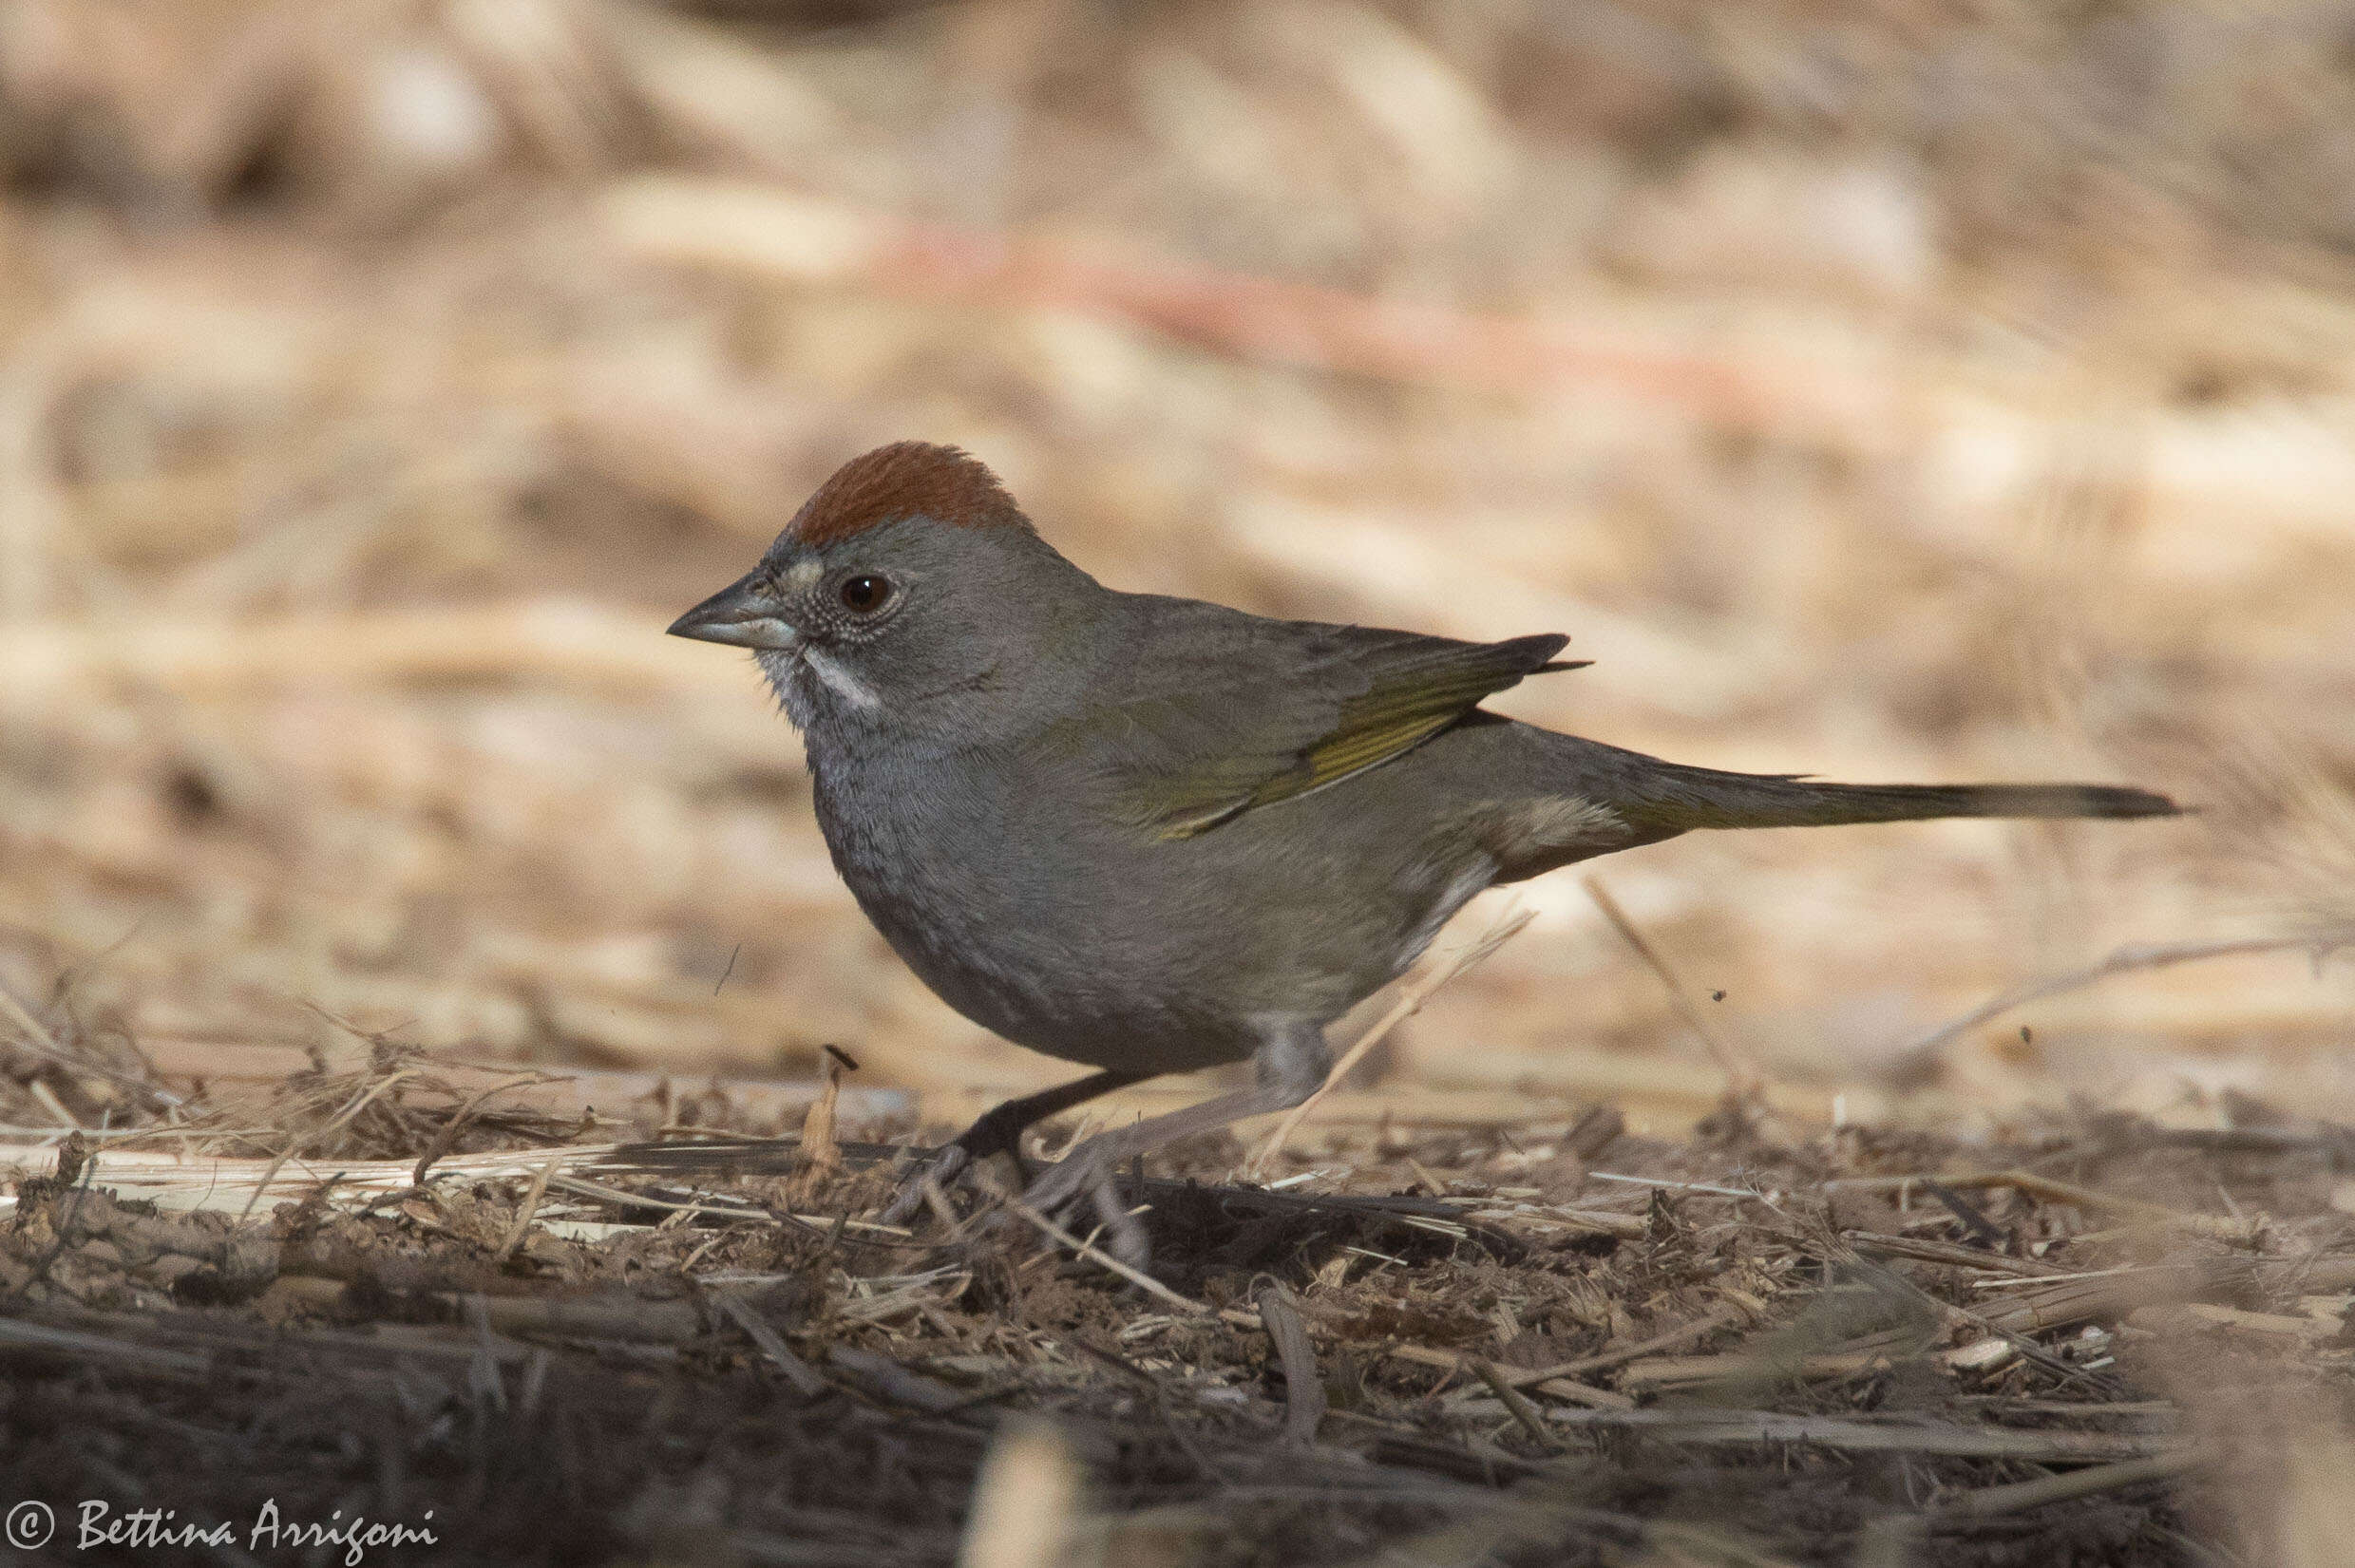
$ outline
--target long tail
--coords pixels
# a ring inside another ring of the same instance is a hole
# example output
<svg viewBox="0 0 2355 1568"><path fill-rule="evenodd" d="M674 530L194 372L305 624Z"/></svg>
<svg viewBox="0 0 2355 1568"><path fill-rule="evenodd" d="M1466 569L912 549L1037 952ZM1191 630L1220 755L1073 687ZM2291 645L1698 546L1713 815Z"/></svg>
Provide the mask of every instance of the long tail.
<svg viewBox="0 0 2355 1568"><path fill-rule="evenodd" d="M1851 784L1817 782L1795 776L1751 775L1656 763L1618 804L1624 815L1640 824L1669 830L1861 823L1942 818L2142 818L2178 815L2182 809L2165 796L2132 787L2080 784Z"/></svg>

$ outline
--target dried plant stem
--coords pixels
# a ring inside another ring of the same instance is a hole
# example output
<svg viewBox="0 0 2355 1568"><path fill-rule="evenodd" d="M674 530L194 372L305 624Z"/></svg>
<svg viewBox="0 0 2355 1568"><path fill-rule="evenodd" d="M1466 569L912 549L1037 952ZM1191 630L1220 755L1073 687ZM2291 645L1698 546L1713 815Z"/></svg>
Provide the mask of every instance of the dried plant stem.
<svg viewBox="0 0 2355 1568"><path fill-rule="evenodd" d="M72 1071L99 1077L174 1107L185 1102L179 1096L85 1056L66 1049L30 1011L4 985L0 985L0 1015L23 1032L17 1046Z"/></svg>
<svg viewBox="0 0 2355 1568"><path fill-rule="evenodd" d="M2328 934L2156 946L2136 945L2119 948L2099 961L2084 968L2030 981L2003 993L1927 1035L1897 1055L1890 1069L1900 1082L1933 1071L1945 1048L1972 1030L2018 1007L2080 989L2121 973L2160 969L2208 959L2308 949L2318 963L2330 953L2355 943L2355 933L2342 931Z"/></svg>
<svg viewBox="0 0 2355 1568"><path fill-rule="evenodd" d="M56 1041L46 1027L22 1004L5 985L0 985L0 1012L26 1033L28 1042L40 1048L43 1053L68 1064L74 1060Z"/></svg>
<svg viewBox="0 0 2355 1568"><path fill-rule="evenodd" d="M449 1116L417 1162L412 1171L411 1185L423 1187L433 1164L449 1153L483 1104L494 1096L511 1089L549 1081L543 1074L531 1073L486 1086L468 1098Z"/></svg>
<svg viewBox="0 0 2355 1568"><path fill-rule="evenodd" d="M2145 1220L2181 1226L2223 1240L2245 1240L2251 1228L2244 1222L2178 1209L2142 1200L2106 1193L2029 1171L2009 1170L1945 1176L1931 1175L1841 1178L1824 1183L1828 1191L1901 1191L1913 1186L1936 1184L1950 1188L2009 1187L2041 1200L2139 1217Z"/></svg>
<svg viewBox="0 0 2355 1568"><path fill-rule="evenodd" d="M801 1131L798 1150L805 1179L841 1170L843 1160L837 1134L837 1111L844 1069L830 1057L825 1064L824 1086L807 1114Z"/></svg>
<svg viewBox="0 0 2355 1568"><path fill-rule="evenodd" d="M419 1076L415 1069L402 1068L385 1075L363 1087L329 1123L274 1157L257 1181L238 1218L240 1224L246 1219L283 1166L297 1158L300 1149L305 1145L321 1143L350 1122L370 1103L405 1080Z"/></svg>
<svg viewBox="0 0 2355 1568"><path fill-rule="evenodd" d="M1594 877L1582 878L1582 885L1612 926L1661 980L1676 1011L1700 1039L1728 1080L1730 1093L1741 1101L1757 1100L1763 1086L1764 1075L1750 1054L1715 1031L1681 978L1604 885Z"/></svg>
<svg viewBox="0 0 2355 1568"><path fill-rule="evenodd" d="M1558 1451L1561 1445L1557 1438L1546 1426L1541 1414L1494 1363L1487 1358L1469 1358L1470 1366L1504 1406L1507 1411L1530 1438L1548 1451Z"/></svg>
<svg viewBox="0 0 2355 1568"><path fill-rule="evenodd" d="M2208 1456L2194 1450L2148 1456L2083 1468L2024 1482L1982 1488L1964 1494L1937 1509L1931 1519L1985 1519L2178 1476L2198 1467Z"/></svg>
<svg viewBox="0 0 2355 1568"><path fill-rule="evenodd" d="M1841 1238L1865 1256L1883 1258L1900 1257L2003 1275L2014 1279L2056 1278L2071 1272L2039 1259L2015 1257L1980 1248L1910 1237L1890 1236L1852 1230L1843 1232Z"/></svg>
<svg viewBox="0 0 2355 1568"><path fill-rule="evenodd" d="M1294 1446L1313 1446L1327 1406L1327 1397L1320 1376L1310 1337L1297 1300L1280 1281L1264 1280L1256 1293L1255 1304L1285 1377L1285 1442Z"/></svg>
<svg viewBox="0 0 2355 1568"><path fill-rule="evenodd" d="M46 1083L37 1078L27 1084L27 1092L56 1119L61 1128L78 1131L84 1129L81 1122Z"/></svg>
<svg viewBox="0 0 2355 1568"><path fill-rule="evenodd" d="M748 1335L754 1345L783 1374L803 1399L814 1399L826 1393L829 1387L825 1378L789 1348L778 1331L739 1296L726 1291L710 1292L710 1299Z"/></svg>
<svg viewBox="0 0 2355 1568"><path fill-rule="evenodd" d="M1673 1521L1646 1521L1643 1533L1646 1544L1665 1549L1641 1559L1647 1563L1712 1562L1724 1564L1726 1568L1798 1568L1794 1559L1766 1553L1737 1535L1701 1525Z"/></svg>
<svg viewBox="0 0 2355 1568"><path fill-rule="evenodd" d="M1298 1127L1318 1105L1377 1044L1407 1018L1415 1014L1442 988L1487 958L1529 924L1535 912L1510 907L1478 938L1458 950L1405 989L1389 1010L1348 1048L1328 1072L1322 1085L1286 1116L1245 1166L1245 1176L1257 1181Z"/></svg>
<svg viewBox="0 0 2355 1568"><path fill-rule="evenodd" d="M564 1156L559 1155L544 1162L535 1174L520 1206L516 1217L496 1254L503 1260L512 1256L523 1239L544 1198L551 1179L564 1162Z"/></svg>
<svg viewBox="0 0 2355 1568"><path fill-rule="evenodd" d="M1719 1328L1746 1320L1748 1314L1741 1309L1727 1305L1677 1329L1613 1351L1528 1371L1512 1371L1505 1376L1516 1389L1536 1386L1557 1378L1574 1378L1580 1374L1615 1367L1702 1337Z"/></svg>
<svg viewBox="0 0 2355 1568"><path fill-rule="evenodd" d="M1005 1200L1008 1210L1022 1218L1054 1240L1154 1295L1166 1303L1191 1315L1206 1317L1214 1315L1212 1308L1179 1294L1149 1275L1080 1238L1017 1198Z"/></svg>

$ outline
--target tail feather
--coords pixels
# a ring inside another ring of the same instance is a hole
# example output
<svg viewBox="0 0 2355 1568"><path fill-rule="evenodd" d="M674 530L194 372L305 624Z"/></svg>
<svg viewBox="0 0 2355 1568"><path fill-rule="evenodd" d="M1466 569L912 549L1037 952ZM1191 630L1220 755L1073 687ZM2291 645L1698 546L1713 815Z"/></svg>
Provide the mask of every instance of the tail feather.
<svg viewBox="0 0 2355 1568"><path fill-rule="evenodd" d="M1944 818L2139 818L2179 815L2182 808L2164 796L2133 787L2081 784L1851 784L1817 782L1795 776L1752 775L1664 765L1644 779L1640 800L1622 803L1622 813L1654 826L1674 830L1862 823Z"/></svg>

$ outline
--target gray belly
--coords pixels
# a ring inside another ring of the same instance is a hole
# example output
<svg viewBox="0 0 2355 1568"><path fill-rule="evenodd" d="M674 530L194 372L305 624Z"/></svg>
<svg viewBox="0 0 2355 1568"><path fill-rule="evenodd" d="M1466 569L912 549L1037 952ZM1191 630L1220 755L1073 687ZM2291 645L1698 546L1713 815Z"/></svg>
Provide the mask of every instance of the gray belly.
<svg viewBox="0 0 2355 1568"><path fill-rule="evenodd" d="M1475 851L1434 855L1324 795L1251 813L1190 840L1158 841L1090 812L1054 810L1052 789L975 788L971 780L903 772L855 792L835 788L818 769L818 813L838 867L864 912L913 971L963 1015L1020 1045L1069 1060L1138 1072L1178 1071L1247 1057L1274 1020L1327 1023L1396 975L1459 904L1486 884L1495 866Z"/></svg>

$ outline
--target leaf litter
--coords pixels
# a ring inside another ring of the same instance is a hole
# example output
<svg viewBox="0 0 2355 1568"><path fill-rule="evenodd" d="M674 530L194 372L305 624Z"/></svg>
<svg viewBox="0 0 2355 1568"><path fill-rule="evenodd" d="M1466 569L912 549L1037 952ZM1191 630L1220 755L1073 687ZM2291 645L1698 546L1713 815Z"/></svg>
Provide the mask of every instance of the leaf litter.
<svg viewBox="0 0 2355 1568"><path fill-rule="evenodd" d="M298 1075L254 1104L214 1109L193 1095L110 1137L18 1142L0 1232L5 1451L32 1496L142 1498L238 1519L271 1497L291 1515L433 1513L445 1544L505 1561L654 1560L690 1550L742 1563L947 1563L1028 1504L988 1491L1052 1460L1054 1516L1030 1525L1043 1562L2239 1562L2256 1494L2279 1500L2295 1478L2264 1473L2251 1433L2325 1445L2355 1410L2355 1245L2349 1129L2251 1113L2252 1137L2192 1140L2131 1116L2078 1116L2007 1148L1852 1127L1784 1142L1735 1102L1685 1143L1633 1136L1609 1110L1514 1128L1329 1128L1266 1188L1238 1178L1252 1150L1226 1134L1195 1140L1126 1184L1154 1246L1149 1292L1093 1248L1053 1245L998 1200L960 1193L910 1228L873 1219L913 1162L906 1125L836 1128L834 1105L799 1135L638 1135L497 1106L500 1078L381 1045L366 1068Z"/></svg>

